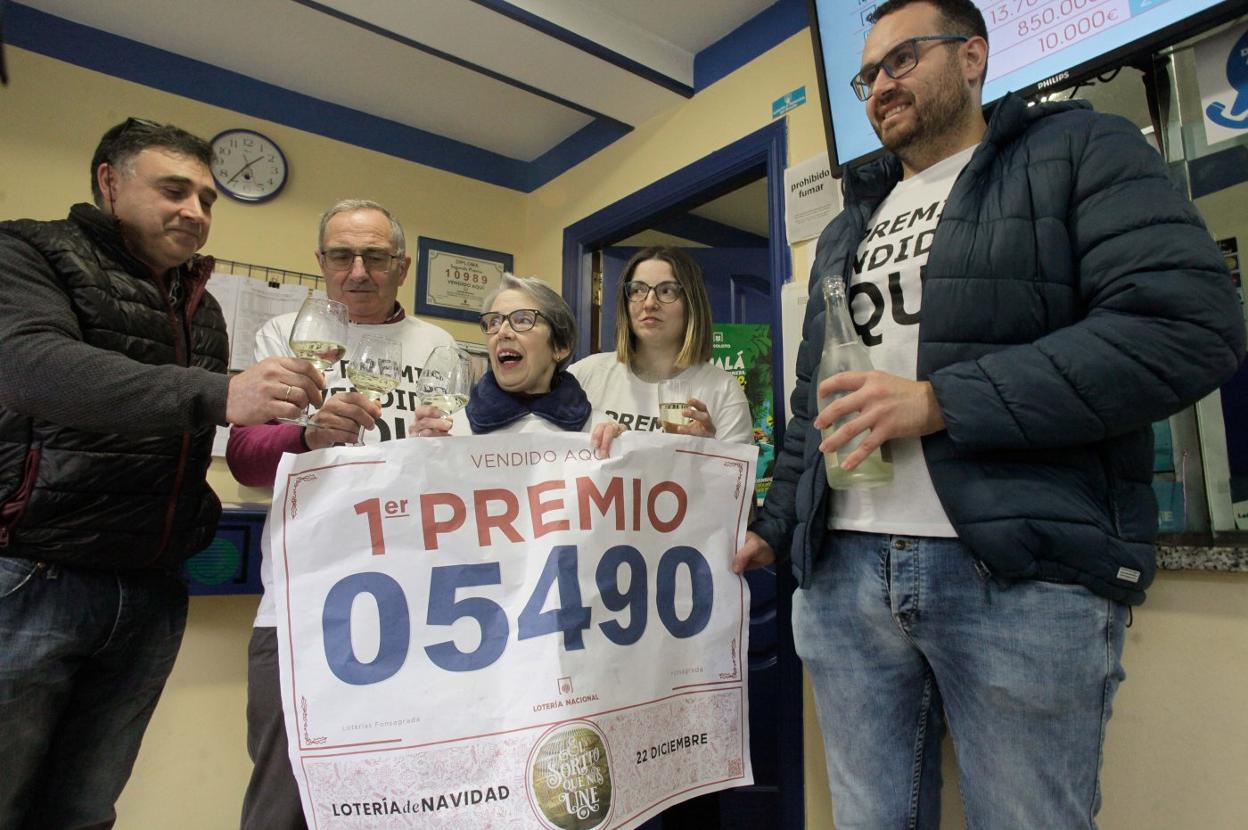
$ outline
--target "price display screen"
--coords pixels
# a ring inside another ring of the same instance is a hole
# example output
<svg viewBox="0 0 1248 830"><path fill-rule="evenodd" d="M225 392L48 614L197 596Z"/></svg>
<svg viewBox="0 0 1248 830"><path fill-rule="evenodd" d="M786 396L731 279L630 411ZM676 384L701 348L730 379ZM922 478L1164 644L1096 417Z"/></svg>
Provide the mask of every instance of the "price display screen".
<svg viewBox="0 0 1248 830"><path fill-rule="evenodd" d="M1164 45L1164 37L1207 10L1232 5L1222 0L977 0L989 33L989 61L983 101L989 103L1012 91L1028 94L1048 87L1059 88L1087 75L1128 50ZM847 164L877 151L881 146L866 117L863 103L857 100L848 82L861 68L863 45L871 25L867 18L881 0L814 0L821 67L826 85L825 99L832 123L833 155L838 164Z"/></svg>

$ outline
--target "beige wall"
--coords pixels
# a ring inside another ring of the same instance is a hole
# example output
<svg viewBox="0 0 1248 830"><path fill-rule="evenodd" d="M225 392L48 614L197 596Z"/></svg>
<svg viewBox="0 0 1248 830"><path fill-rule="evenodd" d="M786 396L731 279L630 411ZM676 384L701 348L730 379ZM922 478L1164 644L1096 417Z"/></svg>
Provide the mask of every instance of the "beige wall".
<svg viewBox="0 0 1248 830"><path fill-rule="evenodd" d="M228 127L255 128L277 141L291 163L291 178L280 197L263 205L246 205L222 198L218 203L206 252L228 259L315 273L316 226L320 213L338 198L370 197L390 206L403 224L414 252L417 234L515 253L517 270L523 270L525 195L88 71L20 49L6 49L11 84L0 90L0 217L61 218L73 202L90 201L89 160L101 133L131 115L174 123L207 138ZM258 597L194 598L185 643L138 760L135 773L118 806L120 828L182 827L186 830L213 830L235 824L250 766L244 746L246 647ZM218 460L209 479L225 501L268 501L268 491L239 487ZM468 323L446 325L460 339L480 340L480 331ZM414 293L415 265L399 298L410 310Z"/></svg>
<svg viewBox="0 0 1248 830"><path fill-rule="evenodd" d="M420 165L82 69L28 51L8 48L10 86L0 89L0 217L62 218L73 201L90 201L89 161L101 133L131 115L173 123L207 138L232 126L257 129L276 141L287 156L292 173L280 197L257 206L222 198L215 209L210 239L203 251L228 259L317 274L315 256L317 222L322 211L340 198L369 197L389 206L404 226L413 255L418 234L518 254L523 244L524 194ZM479 340L479 330L467 323L451 322L448 326L456 337ZM415 280L415 264L399 297L410 310ZM517 269L523 269L524 261L517 255Z"/></svg>
<svg viewBox="0 0 1248 830"><path fill-rule="evenodd" d="M13 82L0 96L0 216L61 217L69 202L87 199L87 161L100 132L131 114L169 120L208 136L225 127L255 126L279 142L292 160L292 178L283 196L261 207L222 202L208 250L223 257L311 271L316 217L326 204L346 195L376 198L394 208L409 231L516 253L516 270L560 284L563 228L770 122L770 101L805 84L809 103L787 115L790 162L800 161L825 149L810 47L805 34L796 36L677 108L661 115L531 195L519 194L104 76L19 50L7 51ZM1241 794L1248 770L1248 575L1162 574L1129 633L1125 659L1128 677L1117 699L1106 748L1104 830L1226 830L1248 826L1248 799ZM182 652L148 734L132 780L118 805L120 829L178 826L186 830L233 825L249 769L244 747L245 653L256 597L196 598ZM808 827L832 828L813 718L807 722ZM217 468L212 481L228 500L264 499L265 492L242 490ZM946 826L954 826L959 810L956 796L946 798ZM798 274L804 270L805 255L795 258ZM453 331L460 338L472 333L466 326ZM411 288L400 297L410 306Z"/></svg>
<svg viewBox="0 0 1248 830"><path fill-rule="evenodd" d="M526 206L527 222L526 260L538 274L560 274L564 228L651 183L770 123L771 102L799 86L806 86L808 103L787 114L789 161L800 161L825 150L817 83L814 76L813 55L808 36L803 33L793 37L680 106L652 119L604 150L533 193Z"/></svg>

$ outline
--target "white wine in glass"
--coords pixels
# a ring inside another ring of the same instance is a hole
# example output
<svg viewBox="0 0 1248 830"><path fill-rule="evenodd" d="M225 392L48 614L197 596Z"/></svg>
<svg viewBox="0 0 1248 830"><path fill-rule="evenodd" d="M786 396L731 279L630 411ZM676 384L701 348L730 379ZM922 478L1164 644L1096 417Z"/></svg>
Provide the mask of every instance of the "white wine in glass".
<svg viewBox="0 0 1248 830"><path fill-rule="evenodd" d="M444 417L449 417L465 406L468 401L471 387L471 366L468 356L454 346L444 346L433 349L420 373L420 404L437 407Z"/></svg>
<svg viewBox="0 0 1248 830"><path fill-rule="evenodd" d="M325 298L309 296L298 311L288 339L289 345L296 357L309 361L322 373L339 360L345 354L348 331L347 308L345 304ZM280 420L305 426L314 426L305 410L298 418Z"/></svg>
<svg viewBox="0 0 1248 830"><path fill-rule="evenodd" d="M374 372L358 365L353 361L348 368L348 378L358 391L363 394L371 400L380 401L399 385L399 379Z"/></svg>
<svg viewBox="0 0 1248 830"><path fill-rule="evenodd" d="M319 370L323 372L330 367L342 357L345 352L345 347L342 343L315 341L295 341L291 340L290 345L296 357L309 361Z"/></svg>
<svg viewBox="0 0 1248 830"><path fill-rule="evenodd" d="M402 344L397 341L370 335L361 338L355 349L347 370L348 380L356 387L357 391L374 401L380 401L399 386L402 376ZM357 444L363 444L364 429L360 428Z"/></svg>
<svg viewBox="0 0 1248 830"><path fill-rule="evenodd" d="M683 415L684 411L689 408L688 400L692 395L691 387L688 381L681 379L668 379L659 381L658 386L660 419L664 432L673 433L678 432L678 427L687 425L691 420Z"/></svg>

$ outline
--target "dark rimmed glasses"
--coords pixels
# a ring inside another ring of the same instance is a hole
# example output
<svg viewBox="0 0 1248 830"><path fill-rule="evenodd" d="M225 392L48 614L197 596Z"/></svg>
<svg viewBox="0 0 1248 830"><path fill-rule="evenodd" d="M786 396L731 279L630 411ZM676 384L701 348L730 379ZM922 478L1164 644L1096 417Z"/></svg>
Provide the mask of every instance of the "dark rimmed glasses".
<svg viewBox="0 0 1248 830"><path fill-rule="evenodd" d="M669 304L674 302L682 296L684 287L675 281L665 281L652 286L642 281L634 280L624 283L623 290L628 300L632 302L643 302L650 292L654 291L656 297L662 304Z"/></svg>
<svg viewBox="0 0 1248 830"><path fill-rule="evenodd" d="M926 42L964 42L969 40L969 36L955 35L931 35L916 37L903 41L891 49L879 62L865 66L849 82L858 100L865 102L871 97L873 84L882 69L889 78L896 80L913 71L919 62L921 53L919 44Z"/></svg>
<svg viewBox="0 0 1248 830"><path fill-rule="evenodd" d="M504 319L508 322L513 332L519 333L531 330L536 324L539 318L544 318L543 314L535 309L517 309L505 314L500 312L486 312L480 315L479 321L482 331L489 336L495 334L500 330Z"/></svg>
<svg viewBox="0 0 1248 830"><path fill-rule="evenodd" d="M326 265L336 271L342 271L349 270L357 257L361 259L366 270L370 272L384 272L390 265L393 260L400 257L402 253L392 253L384 249L366 249L358 251L347 248L333 248L320 251Z"/></svg>

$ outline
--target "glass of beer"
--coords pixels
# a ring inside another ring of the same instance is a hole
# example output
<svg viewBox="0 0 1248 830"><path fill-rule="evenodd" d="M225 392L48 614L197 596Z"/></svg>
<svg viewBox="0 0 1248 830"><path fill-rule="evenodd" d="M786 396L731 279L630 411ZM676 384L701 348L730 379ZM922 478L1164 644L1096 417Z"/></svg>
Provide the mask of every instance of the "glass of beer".
<svg viewBox="0 0 1248 830"><path fill-rule="evenodd" d="M684 415L685 410L689 408L689 400L691 396L691 389L688 381L679 379L660 380L658 387L660 420L664 431L671 433L677 432L678 427L688 424L691 420Z"/></svg>

